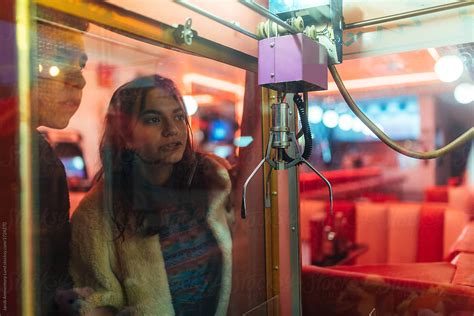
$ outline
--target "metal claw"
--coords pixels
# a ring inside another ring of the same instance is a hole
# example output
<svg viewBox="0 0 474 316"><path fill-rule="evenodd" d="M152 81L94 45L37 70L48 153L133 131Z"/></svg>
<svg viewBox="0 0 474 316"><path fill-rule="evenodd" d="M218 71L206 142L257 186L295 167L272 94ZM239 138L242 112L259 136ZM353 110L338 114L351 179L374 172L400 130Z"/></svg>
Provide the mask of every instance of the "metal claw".
<svg viewBox="0 0 474 316"><path fill-rule="evenodd" d="M302 157L301 156L301 161L302 161L314 172L325 182L328 187L330 200L330 216L332 217L334 216L333 207L333 192L332 187L329 181L317 170L305 159Z"/></svg>
<svg viewBox="0 0 474 316"><path fill-rule="evenodd" d="M332 187L329 181L317 170L305 159L302 156L299 146L297 145L296 136L294 132L291 132L289 136L289 137L292 141L294 143L297 154L297 158L292 162L288 164L287 163L287 167L291 167L295 165L300 161L304 163L314 172L325 182L328 187L330 200L330 216L333 217L333 192Z"/></svg>

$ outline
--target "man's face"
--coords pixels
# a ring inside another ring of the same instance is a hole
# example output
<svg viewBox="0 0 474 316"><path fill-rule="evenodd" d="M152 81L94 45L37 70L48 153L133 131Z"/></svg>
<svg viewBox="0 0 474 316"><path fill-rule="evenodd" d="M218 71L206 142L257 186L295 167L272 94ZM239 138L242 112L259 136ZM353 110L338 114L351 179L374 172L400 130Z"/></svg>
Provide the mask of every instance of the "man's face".
<svg viewBox="0 0 474 316"><path fill-rule="evenodd" d="M34 99L33 106L38 116L38 126L44 126L57 129L65 128L68 124L70 119L77 110L80 104L82 96L82 90L85 85L85 80L82 74L82 70L87 60L84 49L83 37L80 33L62 29L58 27L42 24L38 24L38 79L34 91L33 97Z"/></svg>

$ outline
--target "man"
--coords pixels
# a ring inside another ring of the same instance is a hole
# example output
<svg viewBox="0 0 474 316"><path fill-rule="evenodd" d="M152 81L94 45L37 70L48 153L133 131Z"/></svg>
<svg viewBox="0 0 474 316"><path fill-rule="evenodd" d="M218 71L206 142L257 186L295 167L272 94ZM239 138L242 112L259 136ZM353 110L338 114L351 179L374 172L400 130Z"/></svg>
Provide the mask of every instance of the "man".
<svg viewBox="0 0 474 316"><path fill-rule="evenodd" d="M49 21L82 31L87 30L88 22L46 8L38 7L37 12L38 19L37 28L37 63L38 79L32 90L32 111L36 116L36 127L43 126L56 129L64 129L79 107L85 82L82 72L87 60L84 50L83 36L80 32L49 24L43 21ZM36 135L38 148L39 172L37 180L39 191L39 246L39 267L41 315L54 315L67 314L68 310L58 298L57 293L61 290L71 289L73 285L68 272L70 232L69 215L69 197L64 167L49 145L41 135Z"/></svg>
<svg viewBox="0 0 474 316"><path fill-rule="evenodd" d="M79 107L85 82L82 71L87 60L85 53L82 33L73 29L84 31L89 27L87 22L55 11L37 6L37 56L33 56L35 74L32 80L31 103L32 129L42 126L57 129L64 129ZM32 162L37 169L33 168L33 187L38 189L38 198L33 209L38 210L39 227L34 228L34 239L38 242L39 248L34 250L40 265L34 266L39 280L36 290L39 295L40 305L35 309L39 315L60 315L69 314L67 303L58 299L57 293L65 294L59 290L71 289L73 285L68 272L70 234L69 215L69 198L64 167L47 142L38 132L34 131L32 137L32 149L37 160ZM7 89L2 87L2 97L0 103L0 177L2 177L0 197L2 201L6 201L2 207L2 224L7 223L4 229L9 247L9 254L14 255L18 254L14 241L19 242L19 234L15 228L19 215L19 206L18 197L20 192L18 177L15 173L19 171L18 160L18 130L17 101L14 78ZM13 262L9 256L8 289L14 291L9 293L7 304L14 304L20 292L17 279L11 275L18 273L18 268L11 264L19 265L18 258ZM8 66L14 65L12 61Z"/></svg>

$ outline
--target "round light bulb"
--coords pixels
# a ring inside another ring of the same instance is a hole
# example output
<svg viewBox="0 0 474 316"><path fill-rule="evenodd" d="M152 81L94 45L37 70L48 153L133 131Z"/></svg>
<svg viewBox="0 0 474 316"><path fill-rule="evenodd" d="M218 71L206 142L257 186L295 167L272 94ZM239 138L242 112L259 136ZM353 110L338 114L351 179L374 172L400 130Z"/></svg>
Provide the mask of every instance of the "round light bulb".
<svg viewBox="0 0 474 316"><path fill-rule="evenodd" d="M396 101L392 101L387 104L387 112L391 113L392 114L398 112L400 109L399 104L400 103Z"/></svg>
<svg viewBox="0 0 474 316"><path fill-rule="evenodd" d="M51 66L49 69L49 74L53 77L55 77L59 75L60 71L60 69L56 66Z"/></svg>
<svg viewBox="0 0 474 316"><path fill-rule="evenodd" d="M339 124L339 128L344 131L348 131L352 128L354 120L352 116L348 114L344 114L340 116L338 126Z"/></svg>
<svg viewBox="0 0 474 316"><path fill-rule="evenodd" d="M461 103L462 104L466 104L470 103L474 101L474 86L473 84L465 83L461 83L455 88L454 92L454 96L457 102Z"/></svg>
<svg viewBox="0 0 474 316"><path fill-rule="evenodd" d="M459 79L463 73L464 67L463 63L458 56L450 55L452 56L443 56L436 62L435 67L435 71L439 79L443 82L453 82Z"/></svg>
<svg viewBox="0 0 474 316"><path fill-rule="evenodd" d="M308 110L308 121L313 124L317 124L321 122L322 120L323 115L323 111L321 107L317 106L310 106Z"/></svg>
<svg viewBox="0 0 474 316"><path fill-rule="evenodd" d="M329 128L335 128L338 124L339 116L337 112L333 110L329 110L325 112L324 112L322 121L325 126Z"/></svg>
<svg viewBox="0 0 474 316"><path fill-rule="evenodd" d="M355 118L355 119L352 126L352 131L357 132L358 132L358 133L362 131L364 127L364 124L362 122L359 118Z"/></svg>

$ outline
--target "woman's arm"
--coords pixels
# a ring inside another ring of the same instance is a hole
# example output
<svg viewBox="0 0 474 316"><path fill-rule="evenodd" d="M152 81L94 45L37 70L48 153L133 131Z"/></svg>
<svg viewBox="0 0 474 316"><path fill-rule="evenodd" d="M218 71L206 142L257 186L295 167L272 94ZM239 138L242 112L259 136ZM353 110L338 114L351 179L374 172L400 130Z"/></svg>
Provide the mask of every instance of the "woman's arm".
<svg viewBox="0 0 474 316"><path fill-rule="evenodd" d="M110 223L105 220L98 198L94 199L94 194L91 196L87 195L74 214L71 223L72 232L71 245L70 273L73 279L75 288L91 288L92 292L81 304L81 315L86 315L92 312L95 308L102 307L107 307L114 308L118 310L122 309L124 304L124 298L121 284L112 270L111 265L112 253L113 244Z"/></svg>

